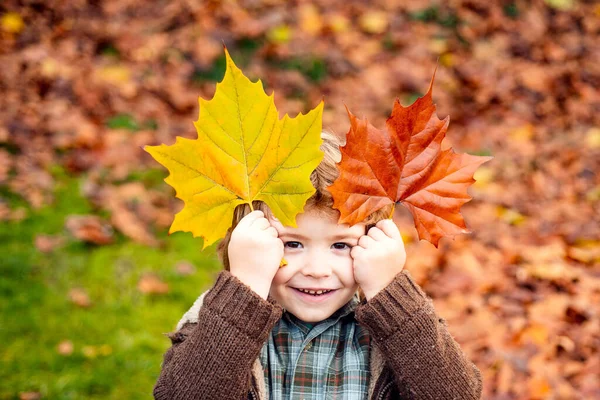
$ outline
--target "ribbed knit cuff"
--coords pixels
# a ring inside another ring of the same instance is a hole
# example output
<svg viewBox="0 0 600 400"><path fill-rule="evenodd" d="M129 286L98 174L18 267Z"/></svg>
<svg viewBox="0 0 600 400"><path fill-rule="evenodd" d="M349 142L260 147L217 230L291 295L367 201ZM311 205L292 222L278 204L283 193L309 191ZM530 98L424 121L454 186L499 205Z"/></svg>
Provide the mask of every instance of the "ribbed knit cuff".
<svg viewBox="0 0 600 400"><path fill-rule="evenodd" d="M395 279L385 288L368 301L358 306L355 314L358 321L369 329L370 332L375 333L378 339L384 340L402 327L403 323L412 317L423 308L432 306L426 295L412 279L408 271L404 270L395 277Z"/></svg>
<svg viewBox="0 0 600 400"><path fill-rule="evenodd" d="M279 305L266 301L246 285L228 271L222 271L219 275L214 286L206 295L203 306L238 328L241 332L245 332L249 338L259 340L263 338L266 330L267 334L281 317L283 310Z"/></svg>

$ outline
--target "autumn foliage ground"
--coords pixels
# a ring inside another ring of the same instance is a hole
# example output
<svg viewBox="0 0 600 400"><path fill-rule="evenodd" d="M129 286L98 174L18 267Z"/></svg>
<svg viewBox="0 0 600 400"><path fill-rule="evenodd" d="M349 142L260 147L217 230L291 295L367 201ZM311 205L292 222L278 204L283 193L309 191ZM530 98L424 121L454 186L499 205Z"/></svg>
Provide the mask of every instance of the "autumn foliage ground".
<svg viewBox="0 0 600 400"><path fill-rule="evenodd" d="M168 342L163 336L199 293L207 288L218 268L213 249L200 253L201 245L187 234L165 235L180 205L162 179L167 175L140 146L174 142L176 136L195 137L192 121L198 118L198 96L210 98L224 71L223 42L249 77L262 79L282 113L306 112L325 99L324 127L343 134L350 127L344 106L381 127L396 97L406 106L426 91L433 71L438 66L434 96L440 117L451 116L447 140L457 151L495 157L477 172L471 201L462 210L472 234L441 241L439 249L417 239L410 217L399 208L395 217L407 242L408 268L430 296L462 347L484 374L484 399L600 399L600 6L594 1L561 0L428 2L424 1L192 1L4 1L0 5L0 308L0 399L148 398Z"/></svg>

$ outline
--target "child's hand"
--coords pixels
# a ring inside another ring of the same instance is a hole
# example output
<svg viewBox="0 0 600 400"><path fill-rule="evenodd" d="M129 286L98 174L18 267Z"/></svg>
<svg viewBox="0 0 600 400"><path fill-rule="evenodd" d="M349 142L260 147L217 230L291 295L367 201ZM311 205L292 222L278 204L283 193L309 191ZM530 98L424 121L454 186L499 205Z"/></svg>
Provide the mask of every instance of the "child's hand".
<svg viewBox="0 0 600 400"><path fill-rule="evenodd" d="M232 233L228 249L230 272L262 297L267 300L273 278L278 270L282 258L284 254L284 244L278 237L278 232L264 216L263 211L253 211L241 219Z"/></svg>
<svg viewBox="0 0 600 400"><path fill-rule="evenodd" d="M406 254L403 241L398 228L392 220L386 219L378 222L375 227L369 229L368 234L360 237L357 245L352 248L351 255L354 260L354 274L355 280L359 285L366 297L368 301L393 281L394 277L403 270L406 259Z"/></svg>

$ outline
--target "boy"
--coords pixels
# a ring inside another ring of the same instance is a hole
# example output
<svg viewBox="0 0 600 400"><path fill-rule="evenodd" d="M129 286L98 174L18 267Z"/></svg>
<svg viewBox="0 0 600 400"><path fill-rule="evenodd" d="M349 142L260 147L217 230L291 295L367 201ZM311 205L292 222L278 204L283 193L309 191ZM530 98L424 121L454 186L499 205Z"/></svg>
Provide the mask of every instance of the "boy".
<svg viewBox="0 0 600 400"><path fill-rule="evenodd" d="M236 208L232 227L218 248L225 268L210 291L202 295L179 323L177 332L171 335L173 345L165 354L163 368L154 390L155 399L479 399L481 395L481 378L478 369L467 359L449 333L443 320L437 317L431 302L403 268L406 256L400 233L394 223L387 218L392 209L385 208L372 214L362 223L351 226L337 224L338 215L327 188L337 177L336 162L340 161L339 144L334 135L323 134L324 159L310 177L317 192L307 201L304 213L297 216L298 228L284 227L273 217L264 203L256 202L252 213L247 205ZM283 256L288 265L279 267ZM362 292L360 301L356 295L358 288Z"/></svg>

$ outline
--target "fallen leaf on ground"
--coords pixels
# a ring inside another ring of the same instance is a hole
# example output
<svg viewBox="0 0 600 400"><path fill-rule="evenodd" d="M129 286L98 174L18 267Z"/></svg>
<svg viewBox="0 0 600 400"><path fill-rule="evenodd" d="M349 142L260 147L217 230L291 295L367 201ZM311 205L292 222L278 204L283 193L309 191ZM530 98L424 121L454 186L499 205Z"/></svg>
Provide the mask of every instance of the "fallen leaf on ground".
<svg viewBox="0 0 600 400"><path fill-rule="evenodd" d="M137 242L150 246L157 246L159 243L157 239L152 235L140 220L134 213L121 204L118 204L112 207L111 223L124 234Z"/></svg>
<svg viewBox="0 0 600 400"><path fill-rule="evenodd" d="M84 289L80 288L74 288L69 291L69 298L72 303L78 306L84 308L89 308L92 304L88 294Z"/></svg>
<svg viewBox="0 0 600 400"><path fill-rule="evenodd" d="M546 399L551 392L552 388L546 378L538 375L539 376L535 376L528 381L527 386L529 391L530 399Z"/></svg>
<svg viewBox="0 0 600 400"><path fill-rule="evenodd" d="M595 242L591 241L590 242L577 246L569 247L567 251L569 258L580 262L585 264L589 264L600 263L600 242L598 241Z"/></svg>
<svg viewBox="0 0 600 400"><path fill-rule="evenodd" d="M519 335L519 342L524 343L531 342L540 347L546 345L548 340L549 334L549 330L545 325L537 323L533 323L525 328Z"/></svg>
<svg viewBox="0 0 600 400"><path fill-rule="evenodd" d="M165 294L169 292L169 285L161 280L160 278L153 274L144 274L138 283L138 290L145 294Z"/></svg>
<svg viewBox="0 0 600 400"><path fill-rule="evenodd" d="M62 355L66 356L72 354L74 349L73 343L69 340L65 340L60 342L57 346L57 352L61 355Z"/></svg>
<svg viewBox="0 0 600 400"><path fill-rule="evenodd" d="M41 393L37 392L20 392L19 395L19 400L38 400L42 398L41 395Z"/></svg>
<svg viewBox="0 0 600 400"><path fill-rule="evenodd" d="M53 251L57 247L64 243L64 239L62 236L58 236L46 235L41 234L36 236L35 241L35 245L38 250L44 253L49 253Z"/></svg>
<svg viewBox="0 0 600 400"><path fill-rule="evenodd" d="M82 241L100 245L109 244L113 242L113 228L99 217L90 215L78 216L73 215L68 217L65 224L68 231L77 239Z"/></svg>
<svg viewBox="0 0 600 400"><path fill-rule="evenodd" d="M180 261L182 262L178 262L175 266L175 270L178 275L185 276L193 275L196 271L196 267L191 263L186 261Z"/></svg>
<svg viewBox="0 0 600 400"><path fill-rule="evenodd" d="M545 263L541 262L542 263L530 264L525 264L524 269L526 276L549 281L558 281L578 278L579 272L563 262L549 262Z"/></svg>

